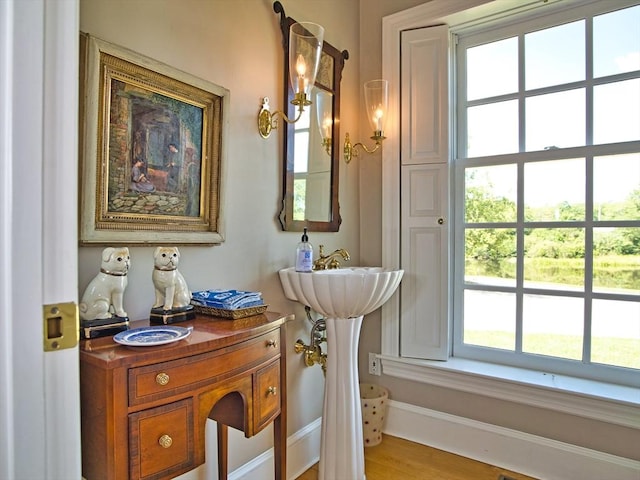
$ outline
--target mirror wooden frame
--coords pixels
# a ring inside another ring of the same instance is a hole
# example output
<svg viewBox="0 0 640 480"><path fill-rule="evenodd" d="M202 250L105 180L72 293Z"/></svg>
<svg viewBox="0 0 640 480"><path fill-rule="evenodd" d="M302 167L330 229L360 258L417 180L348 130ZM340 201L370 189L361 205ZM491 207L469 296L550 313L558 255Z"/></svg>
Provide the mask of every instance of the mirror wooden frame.
<svg viewBox="0 0 640 480"><path fill-rule="evenodd" d="M305 226L309 231L322 232L338 232L341 222L339 202L340 133L339 129L340 107L340 85L345 61L350 57L347 50L340 51L324 40L322 55L329 55L333 60L333 88L322 88L333 95L332 101L333 119L331 142L331 187L328 221L302 220L293 220L294 200L294 125L287 123L282 136L283 148L283 182L282 209L278 216L283 231L303 231ZM280 26L282 34L282 43L285 56L284 67L284 101L283 110L289 118L296 118L296 107L290 103L294 96L293 88L290 83L289 78L288 54L289 48L289 30L291 25L297 22L292 18L286 16L283 6L279 1L275 1L273 5L274 12L280 15Z"/></svg>

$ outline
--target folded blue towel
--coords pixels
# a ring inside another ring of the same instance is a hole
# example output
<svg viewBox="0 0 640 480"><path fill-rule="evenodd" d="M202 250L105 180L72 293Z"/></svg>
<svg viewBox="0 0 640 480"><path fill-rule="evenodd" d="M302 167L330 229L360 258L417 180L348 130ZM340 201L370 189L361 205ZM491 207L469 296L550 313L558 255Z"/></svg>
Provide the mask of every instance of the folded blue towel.
<svg viewBox="0 0 640 480"><path fill-rule="evenodd" d="M192 303L203 306L231 310L256 306L263 305L263 300L261 296L261 292L255 292L230 289L214 289L212 290L198 291L192 293Z"/></svg>

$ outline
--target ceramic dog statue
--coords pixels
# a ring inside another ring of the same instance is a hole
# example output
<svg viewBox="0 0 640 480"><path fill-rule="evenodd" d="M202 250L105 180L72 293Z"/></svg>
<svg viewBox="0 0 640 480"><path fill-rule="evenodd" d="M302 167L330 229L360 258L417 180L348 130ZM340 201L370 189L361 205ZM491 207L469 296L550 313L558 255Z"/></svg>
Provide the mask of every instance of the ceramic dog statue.
<svg viewBox="0 0 640 480"><path fill-rule="evenodd" d="M155 290L155 302L152 308L156 309L162 307L163 310L168 311L182 308L190 305L191 293L184 278L178 269L180 254L177 247L157 247L154 252L154 269L152 274L152 278Z"/></svg>
<svg viewBox="0 0 640 480"><path fill-rule="evenodd" d="M82 320L108 319L114 316L126 318L127 314L123 307L123 300L124 292L127 286L127 275L130 265L130 255L127 247L116 248L108 247L103 250L100 272L94 277L85 290L79 308L79 315Z"/></svg>

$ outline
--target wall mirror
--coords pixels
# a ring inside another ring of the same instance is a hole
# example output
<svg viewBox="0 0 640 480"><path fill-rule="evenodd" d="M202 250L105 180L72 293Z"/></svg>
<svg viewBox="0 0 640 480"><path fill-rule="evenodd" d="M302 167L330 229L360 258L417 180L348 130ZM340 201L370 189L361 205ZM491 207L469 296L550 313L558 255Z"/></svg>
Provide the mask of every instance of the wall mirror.
<svg viewBox="0 0 640 480"><path fill-rule="evenodd" d="M311 97L312 105L305 110L300 120L291 124L286 123L283 134L283 187L282 208L278 217L284 231L302 231L305 226L310 231L337 232L341 223L338 194L339 186L340 138L339 131L340 85L344 64L349 56L347 49L341 52L325 40L323 46L320 65ZM289 50L289 28L296 20L287 17L280 2L276 1L273 5L274 11L280 14L280 23L283 39L283 47L286 60ZM290 103L294 95L290 81L288 61L285 61L284 84L284 110L289 118L296 118L296 107Z"/></svg>

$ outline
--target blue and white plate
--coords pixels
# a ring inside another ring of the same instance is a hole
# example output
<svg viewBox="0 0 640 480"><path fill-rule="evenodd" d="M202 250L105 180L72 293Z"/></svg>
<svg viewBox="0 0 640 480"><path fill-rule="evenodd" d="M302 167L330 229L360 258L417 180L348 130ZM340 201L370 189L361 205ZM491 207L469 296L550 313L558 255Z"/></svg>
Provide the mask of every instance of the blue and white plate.
<svg viewBox="0 0 640 480"><path fill-rule="evenodd" d="M146 327L136 328L120 332L113 337L114 341L121 344L129 346L152 346L161 345L178 341L187 337L191 334L193 327L186 328L182 327L166 326L155 326L153 327Z"/></svg>

